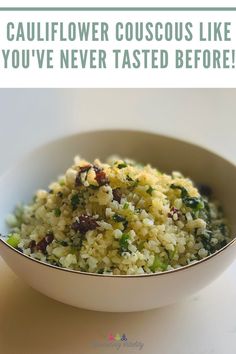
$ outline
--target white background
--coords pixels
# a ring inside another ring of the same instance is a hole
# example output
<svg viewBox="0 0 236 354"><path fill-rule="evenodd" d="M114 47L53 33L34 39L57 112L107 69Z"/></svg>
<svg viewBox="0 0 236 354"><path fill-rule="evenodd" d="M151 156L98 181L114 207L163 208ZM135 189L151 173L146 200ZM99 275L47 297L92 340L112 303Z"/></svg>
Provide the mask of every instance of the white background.
<svg viewBox="0 0 236 354"><path fill-rule="evenodd" d="M32 0L21 0L19 5L19 0L2 0L1 5L2 7L21 6L21 7L28 6L34 7L41 6L48 6L46 7L55 6L85 6L108 6L112 7L121 6L138 6L142 7L147 6L179 6L177 7L186 6L190 7L199 6L205 6L203 7L212 6L216 6L220 7L229 6L235 6L235 0L225 0L224 2L221 0L192 0L191 3L187 0L179 0L177 5L176 0L159 0L158 3L154 0L146 0L145 2L142 0L115 0L111 2L110 0L100 0L98 5L97 0L87 0L86 2L83 0L67 0L66 2L63 0L35 0L32 4Z"/></svg>
<svg viewBox="0 0 236 354"><path fill-rule="evenodd" d="M111 349L91 349L91 342L104 338L110 332L124 332L129 338L144 342L143 354L236 354L236 308L234 304L236 296L236 262L231 266L222 276L211 285L189 299L178 304L157 310L133 314L107 314L81 310L57 303L33 291L13 274L0 259L0 354L85 354L112 354L118 352ZM236 162L236 120L236 90L121 90L0 90L0 172L4 172L11 164L33 148L54 138L85 130L111 128L124 128L141 129L184 138L207 147ZM139 353L133 350L118 351L124 354ZM57 338L51 337L52 326L57 334Z"/></svg>
<svg viewBox="0 0 236 354"><path fill-rule="evenodd" d="M55 49L55 69L37 69L33 64L31 69L17 69L7 70L3 68L3 61L0 59L0 72L1 76L0 87L220 87L235 87L236 69L205 69L201 67L197 69L174 69L174 49L236 49L236 27L235 20L236 12L191 12L155 12L150 12L0 12L0 32L1 40L0 49L50 49ZM56 42L50 43L40 42L7 42L5 34L6 23L10 21L16 22L39 21L62 21L66 23L72 21L105 21L109 23L110 29L110 41L101 43L97 42L90 43L82 42ZM147 21L156 22L160 21L167 22L184 22L191 21L194 25L194 40L190 42L139 42L135 41L114 43L113 37L114 21L133 22ZM114 69L111 52L111 48L130 49L165 49L169 50L170 64L169 69ZM107 69L59 69L58 60L58 52L60 48L81 49L89 48L96 49L105 49L107 53ZM199 21L208 22L232 22L231 42L199 42L196 35ZM158 6L148 1L143 6ZM224 2L221 6L231 5L230 2ZM137 2L132 6L140 6L142 2ZM73 2L68 2L63 6L69 6ZM96 5L95 1L85 5ZM107 1L99 5L109 5ZM208 4L219 6L217 2ZM62 7L63 2L55 4ZM200 2L194 6L201 6ZM75 4L81 6L82 2ZM171 2L163 5L169 6ZM131 5L131 1L125 5ZM122 1L119 6L123 5Z"/></svg>

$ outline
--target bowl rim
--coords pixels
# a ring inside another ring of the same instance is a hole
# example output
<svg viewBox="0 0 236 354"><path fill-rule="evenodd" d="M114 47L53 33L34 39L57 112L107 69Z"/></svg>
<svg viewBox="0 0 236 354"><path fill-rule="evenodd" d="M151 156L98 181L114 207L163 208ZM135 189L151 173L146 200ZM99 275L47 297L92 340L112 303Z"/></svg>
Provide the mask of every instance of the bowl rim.
<svg viewBox="0 0 236 354"><path fill-rule="evenodd" d="M154 137L160 138L164 138L175 141L179 143L184 143L193 147L200 149L206 153L210 153L216 157L221 159L228 163L233 167L236 168L236 162L226 157L219 154L213 149L203 146L193 142L185 138L184 139L173 136L166 134L161 134L146 130L140 129L141 130L135 129L121 129L123 128L99 129L92 130L86 130L72 134L69 134L64 136L60 136L37 146L36 146L31 150L20 156L19 161L15 161L8 167L7 167L6 171L0 174L0 183L2 178L4 178L13 170L34 154L38 152L43 148L46 148L60 141L62 143L63 141L83 135L99 133L131 133L138 134L142 133L150 135Z"/></svg>
<svg viewBox="0 0 236 354"><path fill-rule="evenodd" d="M214 155L214 156L223 160L228 163L233 167L236 168L236 164L232 161L220 155L214 151L210 149L197 144L187 140L172 136L164 134L160 134L146 130L124 129L114 129L105 129L87 130L55 138L50 141L40 145L34 148L22 157L3 173L0 176L0 184L2 179L4 179L9 173L26 160L39 151L43 148L46 148L60 141L61 143L67 139L74 138L78 136L83 135L98 133L135 133L139 134L141 133L148 134L156 137L169 139L180 143L184 143L196 148L200 149L207 153ZM233 237L231 241L221 248L215 252L202 259L180 267L178 268L160 272L155 273L151 273L127 275L101 274L89 272L85 272L57 266L35 259L25 254L11 246L2 238L6 238L0 234L0 243L12 250L17 254L23 256L27 259L34 262L44 266L49 267L53 269L82 275L115 278L119 279L122 278L132 278L162 276L175 273L181 271L183 271L203 263L222 253L226 249L232 246L236 241L236 236Z"/></svg>
<svg viewBox="0 0 236 354"><path fill-rule="evenodd" d="M160 272L155 273L151 273L127 275L101 274L89 272L85 272L57 266L38 260L27 255L18 250L10 245L0 236L0 243L2 243L4 247L6 247L13 251L17 254L26 258L27 260L38 263L40 265L52 268L53 269L79 275L88 276L116 278L118 279L123 278L132 278L134 279L142 277L142 278L147 277L154 277L168 275L178 272L187 270L193 267L195 267L215 257L220 255L223 251L230 247L234 244L236 244L236 236L231 241L221 248L215 252L200 260L194 261L188 265L182 266L178 268Z"/></svg>

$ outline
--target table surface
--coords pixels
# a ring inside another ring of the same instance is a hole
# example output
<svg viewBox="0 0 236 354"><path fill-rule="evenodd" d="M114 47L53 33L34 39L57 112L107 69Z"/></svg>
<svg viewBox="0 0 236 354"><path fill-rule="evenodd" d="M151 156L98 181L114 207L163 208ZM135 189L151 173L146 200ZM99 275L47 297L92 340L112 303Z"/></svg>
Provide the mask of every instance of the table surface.
<svg viewBox="0 0 236 354"><path fill-rule="evenodd" d="M36 292L17 278L4 262L0 258L0 354L41 354L118 353L173 354L236 354L236 308L234 304L236 296L236 266L235 262L212 284L190 298L180 303L163 308L145 312L120 314L92 312L74 308L52 300ZM187 139L205 146L236 162L236 123L235 119L236 107L236 90L142 90L0 90L0 156L1 162L0 173L4 172L11 164L32 148L57 137L90 129L119 127L154 131ZM129 341L133 343L133 347L108 347L108 333L125 333Z"/></svg>

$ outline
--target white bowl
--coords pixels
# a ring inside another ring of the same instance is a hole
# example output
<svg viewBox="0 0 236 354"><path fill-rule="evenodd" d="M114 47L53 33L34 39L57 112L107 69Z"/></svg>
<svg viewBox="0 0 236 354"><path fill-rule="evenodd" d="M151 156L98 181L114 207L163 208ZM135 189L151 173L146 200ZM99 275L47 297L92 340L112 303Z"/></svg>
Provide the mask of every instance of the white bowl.
<svg viewBox="0 0 236 354"><path fill-rule="evenodd" d="M174 170L179 170L196 181L209 185L213 188L215 196L221 201L230 223L232 232L235 233L236 227L235 209L236 193L235 183L236 177L236 167L224 159L200 147L175 139L138 131L98 131L79 134L55 141L36 150L0 178L0 229L2 234L7 232L4 220L17 202L26 202L30 200L36 189L45 187L70 165L75 154L79 154L84 157L91 160L97 157L103 159L112 154L118 154L124 157L130 157L142 162L151 164L166 172ZM60 268L40 262L22 254L7 244L4 240L0 240L0 254L16 274L35 289L52 298L67 304L86 309L115 312L138 311L161 307L175 302L194 293L209 284L221 274L232 262L236 254L236 239L233 239L230 243L214 254L196 263L178 269L157 274L133 276L113 276L79 272Z"/></svg>

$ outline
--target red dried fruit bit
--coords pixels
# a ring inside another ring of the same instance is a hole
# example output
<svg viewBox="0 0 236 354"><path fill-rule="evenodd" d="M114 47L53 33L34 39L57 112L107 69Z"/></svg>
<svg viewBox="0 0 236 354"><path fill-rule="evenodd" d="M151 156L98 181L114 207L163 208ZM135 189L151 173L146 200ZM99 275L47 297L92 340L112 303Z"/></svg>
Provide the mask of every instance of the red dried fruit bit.
<svg viewBox="0 0 236 354"><path fill-rule="evenodd" d="M36 248L38 250L42 251L44 253L46 252L46 248L51 242L52 244L53 238L54 240L54 235L51 233L47 233L45 237L37 243Z"/></svg>
<svg viewBox="0 0 236 354"><path fill-rule="evenodd" d="M121 191L118 187L117 189L113 189L112 191L113 195L113 199L119 203L120 203L122 195Z"/></svg>
<svg viewBox="0 0 236 354"><path fill-rule="evenodd" d="M80 173L82 173L88 171L92 166L88 164L89 165L87 165L80 167Z"/></svg>
<svg viewBox="0 0 236 354"><path fill-rule="evenodd" d="M53 233L47 233L45 237L45 239L47 243L48 244L52 243L53 239L54 241L54 237Z"/></svg>
<svg viewBox="0 0 236 354"><path fill-rule="evenodd" d="M96 176L95 178L97 182L99 185L100 186L105 185L109 183L109 181L104 171L98 167L97 166L93 166Z"/></svg>
<svg viewBox="0 0 236 354"><path fill-rule="evenodd" d="M173 219L173 215L176 214L177 214L179 220L180 214L180 212L177 208L173 207L169 210L171 211L168 213L168 217Z"/></svg>
<svg viewBox="0 0 236 354"><path fill-rule="evenodd" d="M81 215L71 226L72 229L77 232L78 231L83 234L85 234L87 231L96 229L96 228L98 225L96 221L92 216L86 215Z"/></svg>
<svg viewBox="0 0 236 354"><path fill-rule="evenodd" d="M87 165L80 167L80 169L77 175L75 180L75 184L76 186L80 186L82 185L81 178L81 174L88 171L92 166L90 165Z"/></svg>
<svg viewBox="0 0 236 354"><path fill-rule="evenodd" d="M30 248L32 254L34 252L36 245L36 244L35 240L31 240L28 247Z"/></svg>
<svg viewBox="0 0 236 354"><path fill-rule="evenodd" d="M37 243L36 249L43 252L44 253L45 253L47 245L48 245L44 237L42 240Z"/></svg>

